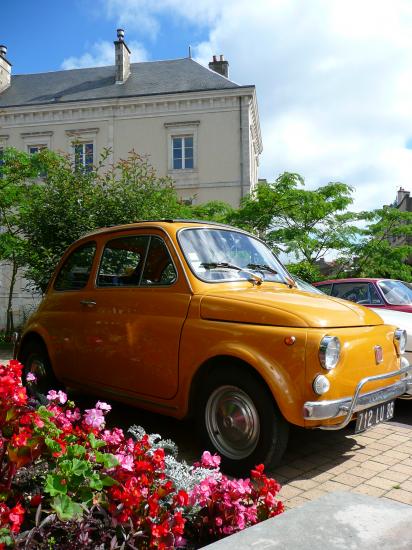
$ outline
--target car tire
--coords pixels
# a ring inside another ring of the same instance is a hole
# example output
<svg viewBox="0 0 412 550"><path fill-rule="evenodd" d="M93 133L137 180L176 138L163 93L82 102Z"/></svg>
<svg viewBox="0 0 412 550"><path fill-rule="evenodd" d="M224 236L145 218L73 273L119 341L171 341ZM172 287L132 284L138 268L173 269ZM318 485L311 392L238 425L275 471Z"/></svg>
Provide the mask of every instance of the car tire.
<svg viewBox="0 0 412 550"><path fill-rule="evenodd" d="M37 341L35 342L29 342L26 347L22 350L22 361L23 367L22 381L26 388L28 395L43 403L47 400L47 392L52 389L57 390L62 388L62 384L58 381L53 372L47 350L45 345ZM26 376L30 373L34 374L36 381L32 382L28 381Z"/></svg>
<svg viewBox="0 0 412 550"><path fill-rule="evenodd" d="M231 365L226 367L215 369L203 383L198 396L196 418L198 430L204 448L221 456L222 460L221 464L222 470L230 474L248 476L252 468L262 463L266 466L273 466L278 463L286 448L288 439L289 425L281 414L268 388L252 373L242 366Z"/></svg>

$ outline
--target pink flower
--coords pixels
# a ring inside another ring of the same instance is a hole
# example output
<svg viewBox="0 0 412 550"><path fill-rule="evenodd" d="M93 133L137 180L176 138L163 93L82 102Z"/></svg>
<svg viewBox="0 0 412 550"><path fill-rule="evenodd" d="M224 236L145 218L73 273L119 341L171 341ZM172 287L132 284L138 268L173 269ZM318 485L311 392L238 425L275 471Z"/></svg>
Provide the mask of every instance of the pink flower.
<svg viewBox="0 0 412 550"><path fill-rule="evenodd" d="M107 443L113 445L118 445L123 441L124 437L123 430L115 427L113 430L105 430L102 435L102 439Z"/></svg>
<svg viewBox="0 0 412 550"><path fill-rule="evenodd" d="M108 412L112 409L111 405L107 404L108 403L98 401L96 404L95 408L104 411Z"/></svg>
<svg viewBox="0 0 412 550"><path fill-rule="evenodd" d="M68 410L65 411L66 418L70 421L73 422L79 420L81 417L80 411L77 407L74 411Z"/></svg>
<svg viewBox="0 0 412 550"><path fill-rule="evenodd" d="M125 455L124 453L120 453L115 455L115 456L119 462L120 466L124 469L129 471L133 471L134 464L133 457L132 455Z"/></svg>
<svg viewBox="0 0 412 550"><path fill-rule="evenodd" d="M59 401L59 403L63 405L67 402L67 394L64 392L60 390L57 392L54 390L50 390L47 395L47 399L50 401L55 401L55 400Z"/></svg>
<svg viewBox="0 0 412 550"><path fill-rule="evenodd" d="M200 464L204 467L214 468L218 468L220 464L221 460L220 456L216 454L212 455L209 451L204 451L201 458Z"/></svg>
<svg viewBox="0 0 412 550"><path fill-rule="evenodd" d="M104 425L105 421L103 413L100 409L87 409L85 410L84 421L87 425L93 428L101 429Z"/></svg>
<svg viewBox="0 0 412 550"><path fill-rule="evenodd" d="M36 376L31 372L29 372L26 377L27 382L36 382L37 380Z"/></svg>

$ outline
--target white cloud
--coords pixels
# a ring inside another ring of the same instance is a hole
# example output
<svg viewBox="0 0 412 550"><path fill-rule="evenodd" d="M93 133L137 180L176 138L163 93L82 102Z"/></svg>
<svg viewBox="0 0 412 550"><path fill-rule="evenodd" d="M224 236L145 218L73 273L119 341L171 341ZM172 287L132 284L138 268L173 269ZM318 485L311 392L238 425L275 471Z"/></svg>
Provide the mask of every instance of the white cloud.
<svg viewBox="0 0 412 550"><path fill-rule="evenodd" d="M61 67L64 70L90 67L114 65L114 47L113 42L105 41L100 41L95 43L91 46L89 51L78 57L73 56L66 59L62 62ZM148 56L146 50L140 43L131 41L128 46L131 51L131 61L133 62L146 61Z"/></svg>
<svg viewBox="0 0 412 550"><path fill-rule="evenodd" d="M128 28L140 28L153 38L169 17L180 18L191 24L208 27L208 39L194 48L197 59L206 65L212 54L223 53L230 63L230 77L236 82L256 85L258 98L264 148L259 176L272 180L284 170L300 172L306 179L308 186L317 186L332 180L342 181L356 188L356 208L373 208L393 201L398 186L412 189L412 151L405 149L405 142L412 137L412 4L409 0L394 0L387 2L380 0L254 0L196 0L103 0L111 15Z"/></svg>

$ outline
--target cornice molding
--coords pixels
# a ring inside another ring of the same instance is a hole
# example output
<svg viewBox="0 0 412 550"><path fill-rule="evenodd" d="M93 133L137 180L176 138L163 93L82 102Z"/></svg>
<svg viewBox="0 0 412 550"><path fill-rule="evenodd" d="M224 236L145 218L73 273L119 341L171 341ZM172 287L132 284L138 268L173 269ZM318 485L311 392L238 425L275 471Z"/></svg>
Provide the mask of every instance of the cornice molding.
<svg viewBox="0 0 412 550"><path fill-rule="evenodd" d="M53 136L53 131L36 131L32 132L24 132L19 135L24 139L24 138L35 137Z"/></svg>
<svg viewBox="0 0 412 550"><path fill-rule="evenodd" d="M167 128L183 127L190 126L199 126L200 124L200 120L196 120L194 121L184 121L172 122L164 123L164 127Z"/></svg>
<svg viewBox="0 0 412 550"><path fill-rule="evenodd" d="M166 116L173 114L193 113L232 110L237 109L237 97L242 96L253 96L254 87L240 89L182 93L151 97L150 96L120 99L87 101L72 103L66 103L58 105L41 105L17 107L0 108L0 122L4 125L14 127L32 125L73 122L74 121L95 121L114 117L119 118Z"/></svg>
<svg viewBox="0 0 412 550"><path fill-rule="evenodd" d="M96 134L99 132L99 128L80 128L78 129L69 129L65 131L66 135L70 137L74 137L79 136L86 134Z"/></svg>

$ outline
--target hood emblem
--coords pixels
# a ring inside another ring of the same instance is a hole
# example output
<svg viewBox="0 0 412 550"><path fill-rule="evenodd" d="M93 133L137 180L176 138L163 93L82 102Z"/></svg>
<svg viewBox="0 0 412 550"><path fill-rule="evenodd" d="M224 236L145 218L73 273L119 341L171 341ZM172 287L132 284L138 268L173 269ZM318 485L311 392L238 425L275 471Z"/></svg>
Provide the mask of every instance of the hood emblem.
<svg viewBox="0 0 412 550"><path fill-rule="evenodd" d="M378 365L382 363L383 361L383 351L381 346L379 345L378 345L374 347L375 359L376 364Z"/></svg>

